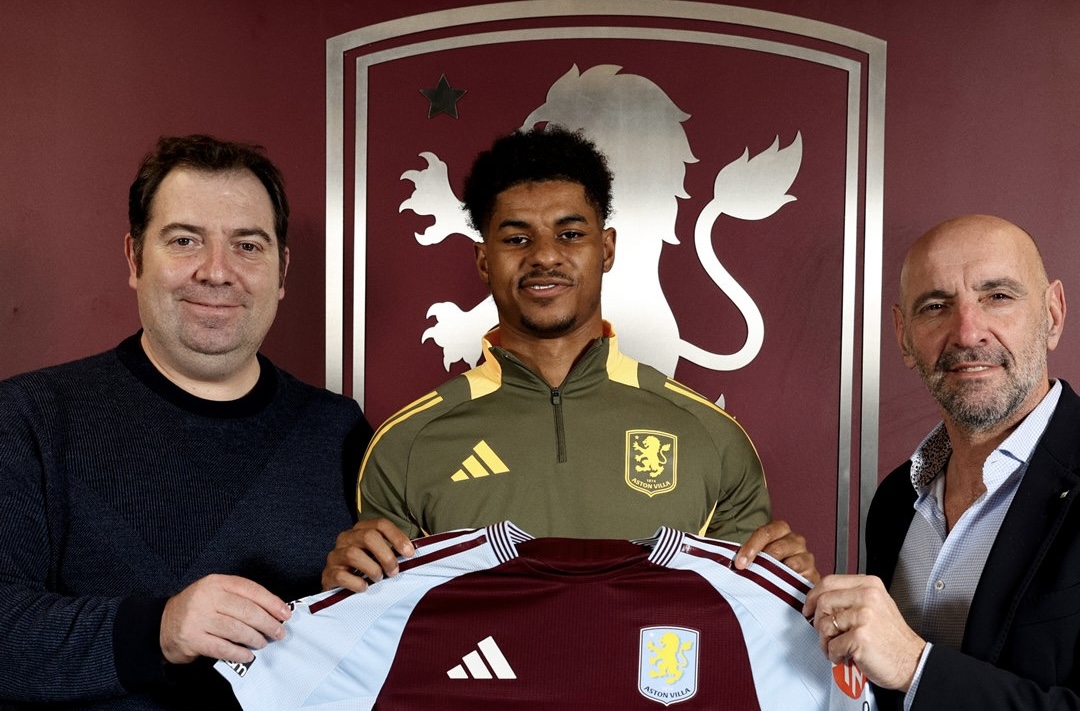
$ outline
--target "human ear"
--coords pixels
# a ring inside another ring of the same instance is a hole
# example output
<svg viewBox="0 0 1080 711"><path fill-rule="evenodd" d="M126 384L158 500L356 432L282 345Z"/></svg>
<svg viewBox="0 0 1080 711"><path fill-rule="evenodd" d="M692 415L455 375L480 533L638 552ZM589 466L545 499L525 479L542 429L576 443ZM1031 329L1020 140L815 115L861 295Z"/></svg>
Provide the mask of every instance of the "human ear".
<svg viewBox="0 0 1080 711"><path fill-rule="evenodd" d="M477 268L481 280L486 284L490 285L490 279L486 254L486 243L482 241L474 244L474 255Z"/></svg>
<svg viewBox="0 0 1080 711"><path fill-rule="evenodd" d="M1063 286L1060 280L1056 280L1048 286L1046 294L1047 308L1050 325L1047 341L1047 350L1054 350L1058 344L1063 328L1066 311L1066 303L1063 290Z"/></svg>
<svg viewBox="0 0 1080 711"><path fill-rule="evenodd" d="M134 240L131 234L127 233L124 238L124 249L125 257L129 267L129 287L136 289L140 270L135 253Z"/></svg>
<svg viewBox="0 0 1080 711"><path fill-rule="evenodd" d="M603 268L603 272L608 272L612 267L614 262L615 254L616 230L609 227L604 230L603 235L603 247L604 251Z"/></svg>
<svg viewBox="0 0 1080 711"><path fill-rule="evenodd" d="M893 305L892 310L895 337L903 358L904 363L907 368L913 368L915 364L914 356L907 344L907 340L905 336L905 325L903 313L899 305Z"/></svg>

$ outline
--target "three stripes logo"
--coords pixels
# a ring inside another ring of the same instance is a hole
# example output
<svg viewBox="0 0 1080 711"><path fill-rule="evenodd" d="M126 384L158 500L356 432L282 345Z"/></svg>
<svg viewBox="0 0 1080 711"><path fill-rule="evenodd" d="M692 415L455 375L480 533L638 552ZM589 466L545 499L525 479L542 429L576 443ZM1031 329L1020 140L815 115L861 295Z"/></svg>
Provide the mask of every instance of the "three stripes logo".
<svg viewBox="0 0 1080 711"><path fill-rule="evenodd" d="M477 649L464 656L461 664L455 666L447 671L447 676L452 679L496 679L503 680L516 679L516 675L492 636L489 636L477 644Z"/></svg>
<svg viewBox="0 0 1080 711"><path fill-rule="evenodd" d="M481 478L494 474L500 474L509 472L509 468L485 441L481 440L473 447L470 455L464 459L460 468L450 477L454 482L458 482Z"/></svg>

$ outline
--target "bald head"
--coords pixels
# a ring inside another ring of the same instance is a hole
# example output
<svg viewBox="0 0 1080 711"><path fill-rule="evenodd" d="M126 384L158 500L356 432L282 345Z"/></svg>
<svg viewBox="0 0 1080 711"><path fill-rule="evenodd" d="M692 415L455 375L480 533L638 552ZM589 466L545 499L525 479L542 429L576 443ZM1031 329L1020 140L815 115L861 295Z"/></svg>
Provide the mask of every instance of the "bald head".
<svg viewBox="0 0 1080 711"><path fill-rule="evenodd" d="M908 308L919 295L913 293L912 281L933 266L946 268L980 261L1001 260L1007 267L1025 275L1033 288L1045 288L1049 283L1041 256L1030 234L1019 227L1001 218L987 215L963 215L938 224L917 240L908 251L901 271L900 282L900 307L909 313Z"/></svg>
<svg viewBox="0 0 1080 711"><path fill-rule="evenodd" d="M1057 346L1066 310L1061 282L1049 283L1039 251L1028 233L1001 218L983 215L966 215L941 223L919 238L910 248L901 271L900 301L893 309L895 333L907 366L916 369L940 406L950 430L993 434L1007 431L1035 407L1049 388L1046 353Z"/></svg>

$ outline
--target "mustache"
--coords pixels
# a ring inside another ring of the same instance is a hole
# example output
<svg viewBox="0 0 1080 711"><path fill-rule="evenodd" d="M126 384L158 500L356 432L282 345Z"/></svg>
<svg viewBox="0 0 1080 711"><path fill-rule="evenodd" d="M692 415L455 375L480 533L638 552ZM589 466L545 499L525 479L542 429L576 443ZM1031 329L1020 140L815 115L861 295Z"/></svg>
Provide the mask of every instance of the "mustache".
<svg viewBox="0 0 1080 711"><path fill-rule="evenodd" d="M523 288L526 283L534 280L553 279L563 281L569 284L573 284L574 280L571 276L558 270L534 270L520 277L517 283L518 288Z"/></svg>
<svg viewBox="0 0 1080 711"><path fill-rule="evenodd" d="M242 292L230 285L212 285L201 284L197 285L191 285L178 289L175 293L181 300L185 300L206 303L241 305L245 300Z"/></svg>
<svg viewBox="0 0 1080 711"><path fill-rule="evenodd" d="M940 372L945 372L963 364L976 362L997 365L1007 368L1011 367L1013 363L1012 356L1005 349L969 348L951 351L943 354L938 358L935 364L935 369Z"/></svg>

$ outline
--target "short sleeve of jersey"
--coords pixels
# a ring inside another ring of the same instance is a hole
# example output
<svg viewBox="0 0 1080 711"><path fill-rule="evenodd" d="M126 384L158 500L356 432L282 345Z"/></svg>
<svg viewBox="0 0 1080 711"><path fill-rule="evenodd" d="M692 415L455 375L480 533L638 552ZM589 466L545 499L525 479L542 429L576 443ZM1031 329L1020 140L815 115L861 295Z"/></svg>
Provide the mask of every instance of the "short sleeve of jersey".
<svg viewBox="0 0 1080 711"><path fill-rule="evenodd" d="M398 641L413 608L431 589L459 575L495 566L513 555L513 540L520 540L522 534L509 523L483 529L448 533L419 541L416 555L401 562L402 573L355 595L362 596L361 604L348 604L355 594L338 588L292 602L293 616L285 625L286 636L255 652L254 660L243 665L218 660L214 668L226 678L243 708L249 711L283 711L297 709L370 709L374 704L394 656Z"/></svg>
<svg viewBox="0 0 1080 711"><path fill-rule="evenodd" d="M749 657L761 711L784 711L799 707L827 709L831 711L869 711L876 707L870 685L855 664L831 665L818 649L818 634L800 613L810 587L809 582L767 554L760 554L748 569L738 572L734 567L736 545L668 531L661 535L653 558L671 568L693 571L705 578L732 606L739 621Z"/></svg>

